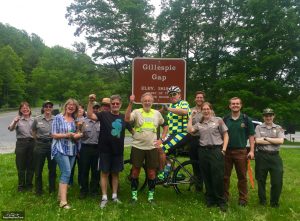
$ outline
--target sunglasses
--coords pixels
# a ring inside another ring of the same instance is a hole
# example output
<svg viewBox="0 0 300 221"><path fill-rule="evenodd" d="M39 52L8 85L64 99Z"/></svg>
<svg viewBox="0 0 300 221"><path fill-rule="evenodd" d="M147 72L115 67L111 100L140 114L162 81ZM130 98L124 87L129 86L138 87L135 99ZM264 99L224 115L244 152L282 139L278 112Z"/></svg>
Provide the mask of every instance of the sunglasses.
<svg viewBox="0 0 300 221"><path fill-rule="evenodd" d="M179 93L174 92L170 93L167 95L170 97L174 97Z"/></svg>
<svg viewBox="0 0 300 221"><path fill-rule="evenodd" d="M111 105L115 105L116 106L121 104L117 102L113 102L115 103L111 103Z"/></svg>
<svg viewBox="0 0 300 221"><path fill-rule="evenodd" d="M44 108L52 108L54 106L50 105L45 105Z"/></svg>

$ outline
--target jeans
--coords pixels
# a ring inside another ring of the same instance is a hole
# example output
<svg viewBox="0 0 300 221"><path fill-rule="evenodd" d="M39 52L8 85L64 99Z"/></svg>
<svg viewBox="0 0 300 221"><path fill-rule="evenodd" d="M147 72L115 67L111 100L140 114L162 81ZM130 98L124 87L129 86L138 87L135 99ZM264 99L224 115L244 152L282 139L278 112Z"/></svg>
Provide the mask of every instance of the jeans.
<svg viewBox="0 0 300 221"><path fill-rule="evenodd" d="M62 153L58 152L54 157L54 158L58 165L61 172L60 181L61 182L59 183L68 184L70 179L72 167L73 167L75 161L75 157L77 156L71 156L63 155Z"/></svg>

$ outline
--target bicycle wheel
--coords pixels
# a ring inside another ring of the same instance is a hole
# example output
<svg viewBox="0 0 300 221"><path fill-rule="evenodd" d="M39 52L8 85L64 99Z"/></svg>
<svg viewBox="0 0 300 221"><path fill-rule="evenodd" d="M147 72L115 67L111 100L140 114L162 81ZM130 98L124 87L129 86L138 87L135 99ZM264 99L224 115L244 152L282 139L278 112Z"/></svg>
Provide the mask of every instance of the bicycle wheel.
<svg viewBox="0 0 300 221"><path fill-rule="evenodd" d="M187 160L177 166L173 174L172 181L174 188L177 193L181 193L183 194L187 193L196 192L196 187L198 187L201 185L199 180L195 175L194 177L193 168L193 163L195 167L200 165L197 161Z"/></svg>
<svg viewBox="0 0 300 221"><path fill-rule="evenodd" d="M122 174L119 175L122 176L121 180L123 180L127 187L130 189L131 185L131 169L132 167L130 159L126 159L128 160L124 160L124 170ZM143 191L147 184L147 177L145 165L142 166L139 177L139 184L138 191Z"/></svg>

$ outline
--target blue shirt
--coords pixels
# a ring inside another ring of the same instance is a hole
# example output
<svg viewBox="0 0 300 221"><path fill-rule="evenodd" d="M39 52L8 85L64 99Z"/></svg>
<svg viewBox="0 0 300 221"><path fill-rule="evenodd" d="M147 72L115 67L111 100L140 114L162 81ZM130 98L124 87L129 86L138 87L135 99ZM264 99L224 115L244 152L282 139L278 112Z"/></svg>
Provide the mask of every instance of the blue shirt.
<svg viewBox="0 0 300 221"><path fill-rule="evenodd" d="M53 139L51 147L51 158L53 159L55 155L59 152L64 155L70 156L74 156L77 154L78 150L78 143L67 138L57 139ZM76 128L75 121L71 122L66 122L62 114L59 114L55 116L55 117L52 124L52 134L58 134L71 132L75 132Z"/></svg>

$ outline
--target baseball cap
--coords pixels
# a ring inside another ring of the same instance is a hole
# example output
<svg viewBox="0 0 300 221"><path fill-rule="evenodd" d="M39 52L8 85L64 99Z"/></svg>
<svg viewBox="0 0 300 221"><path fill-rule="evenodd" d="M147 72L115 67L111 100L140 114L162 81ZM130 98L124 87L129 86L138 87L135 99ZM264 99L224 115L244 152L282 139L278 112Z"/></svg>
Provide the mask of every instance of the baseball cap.
<svg viewBox="0 0 300 221"><path fill-rule="evenodd" d="M44 107L48 104L52 105L53 107L53 103L49 100L47 100L43 102L43 107Z"/></svg>
<svg viewBox="0 0 300 221"><path fill-rule="evenodd" d="M263 111L263 115L274 115L274 110L270 108L265 108Z"/></svg>
<svg viewBox="0 0 300 221"><path fill-rule="evenodd" d="M100 106L100 104L99 103L95 101L94 103L93 101L93 108L98 106L99 108Z"/></svg>

